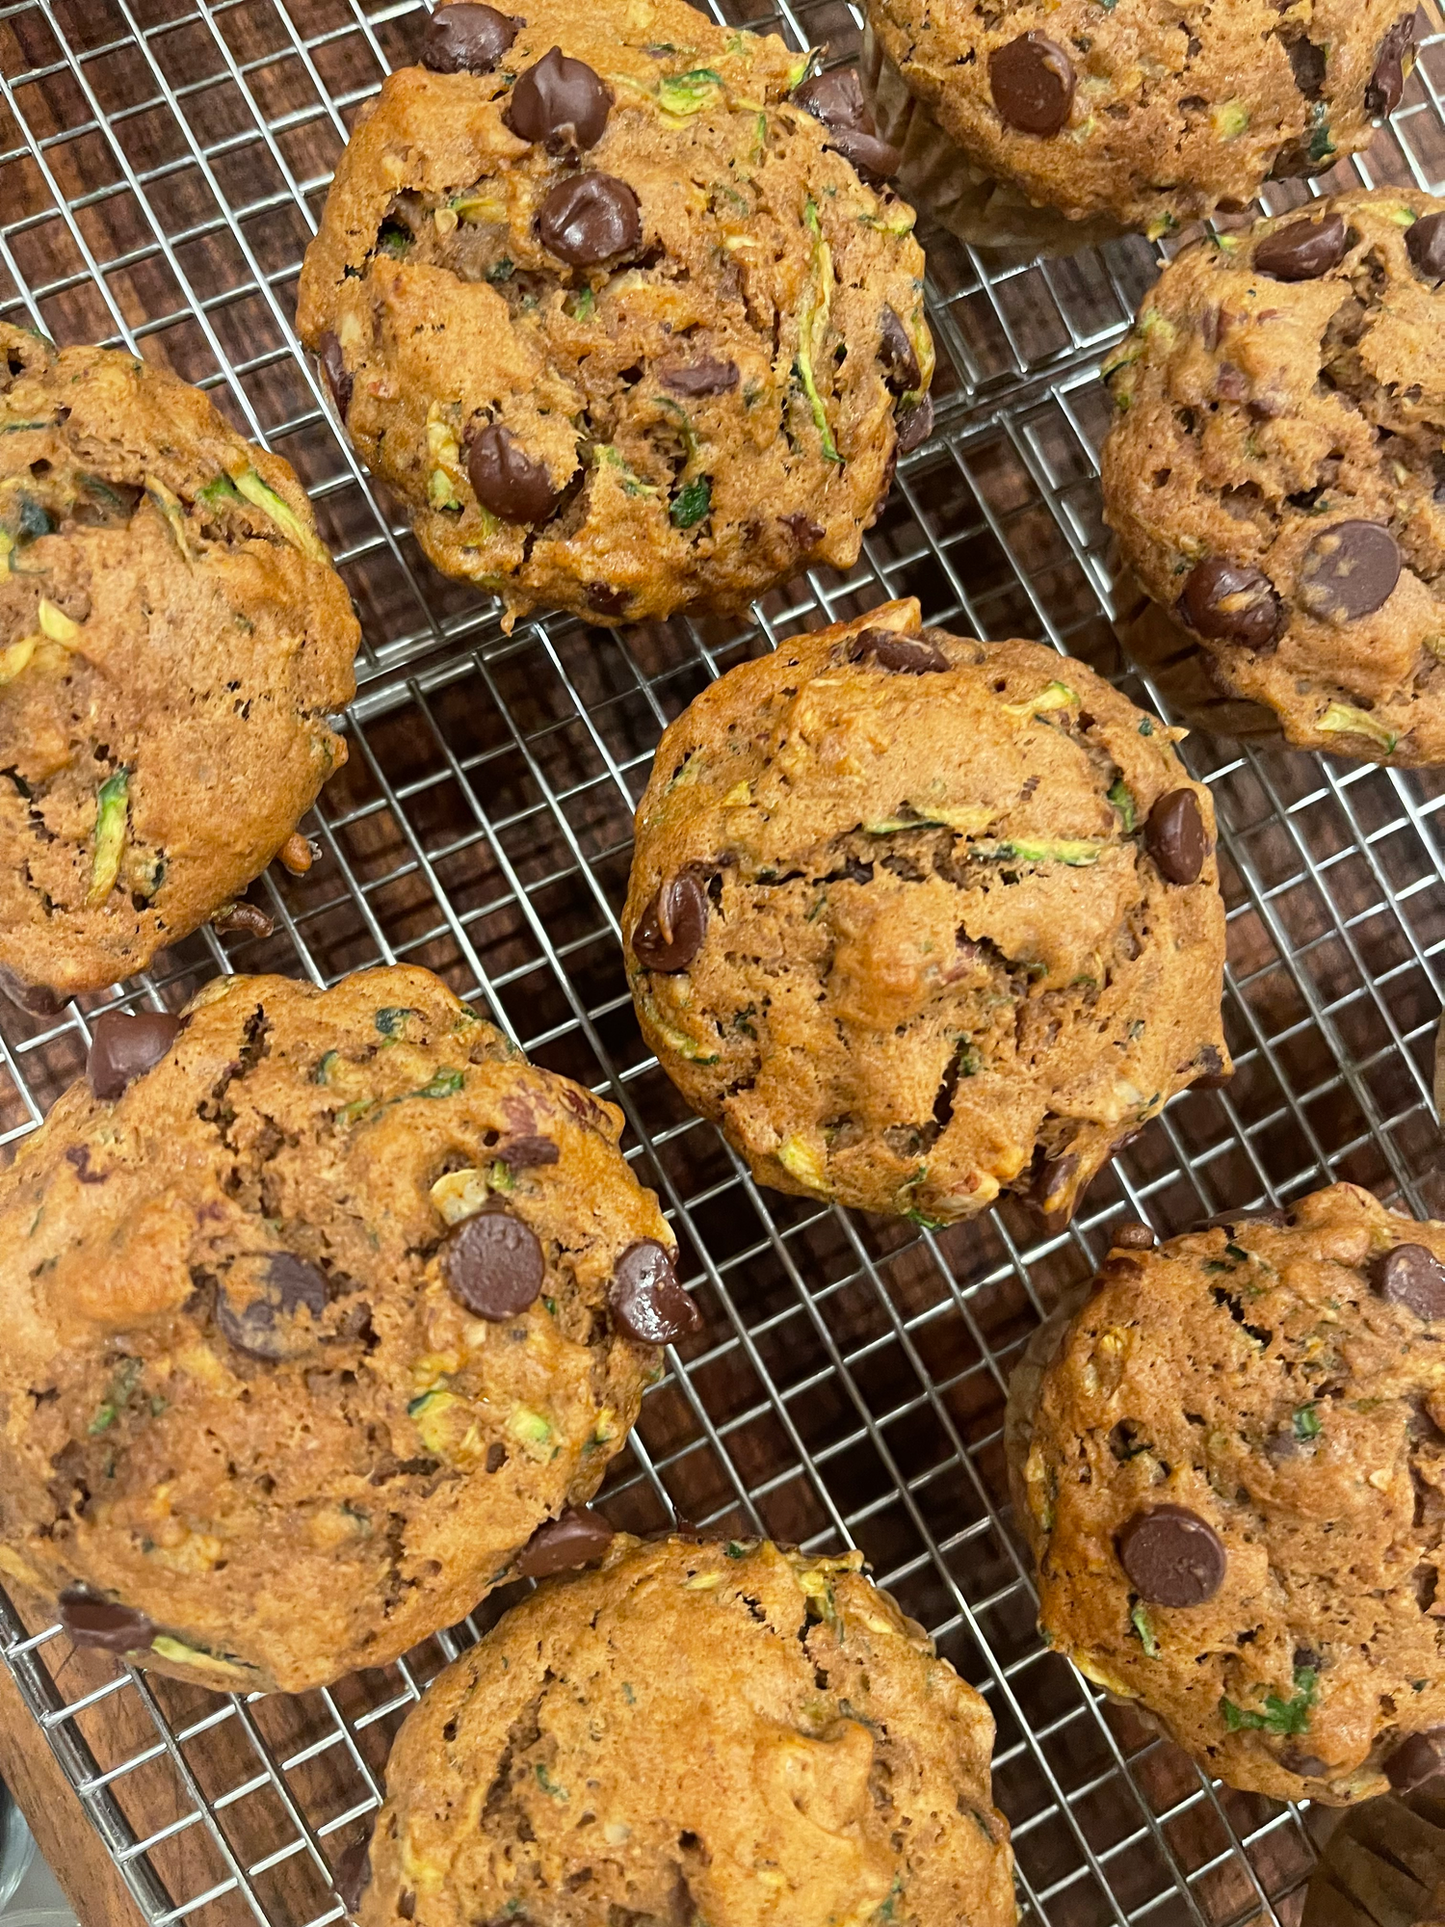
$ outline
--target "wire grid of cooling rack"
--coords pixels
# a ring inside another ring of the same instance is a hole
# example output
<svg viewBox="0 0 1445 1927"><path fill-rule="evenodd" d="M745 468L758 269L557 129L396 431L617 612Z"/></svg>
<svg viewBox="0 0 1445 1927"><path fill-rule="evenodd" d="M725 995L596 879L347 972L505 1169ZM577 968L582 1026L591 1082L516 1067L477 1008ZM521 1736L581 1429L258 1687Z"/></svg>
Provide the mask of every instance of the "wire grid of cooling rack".
<svg viewBox="0 0 1445 1927"><path fill-rule="evenodd" d="M291 327L296 270L355 111L416 44L418 0L27 0L0 7L0 310L66 340L123 342L206 387L240 427L286 454L306 483L365 623L348 764L309 824L324 856L305 880L269 873L250 893L275 924L270 937L195 936L124 998L174 1008L216 969L301 971L320 981L387 959L427 964L507 1029L534 1058L620 1100L638 1170L664 1197L706 1325L654 1391L603 1496L615 1524L648 1531L674 1518L826 1548L853 1542L993 1707L996 1796L1012 1821L1025 1911L1050 1927L1295 1922L1313 1852L1302 1814L1216 1785L1040 1647L1026 1569L1008 1511L1000 1432L1006 1377L1041 1316L1092 1268L1119 1216L1145 1216L1162 1231L1346 1177L1419 1211L1445 1203L1428 1069L1445 955L1441 780L1192 739L1185 754L1215 794L1231 943L1225 1019L1239 1072L1226 1092L1184 1094L1096 1184L1076 1225L1049 1237L1012 1201L974 1225L925 1234L759 1191L710 1128L688 1115L639 1042L617 946L634 807L662 727L712 676L802 627L915 593L928 620L984 635L1032 634L1091 661L1145 703L1153 692L1121 663L1112 635L1095 459L1108 408L1095 372L1156 268L1139 240L1064 262L989 270L972 252L929 234L931 310L940 347L938 435L910 459L852 574L813 573L766 600L750 625L692 621L615 633L541 621L502 636L493 606L436 576L333 431ZM80 1656L0 1594L0 1637L12 1674L147 1919L305 1927L342 1917L327 1871L378 1803L388 1743L409 1703L481 1625L470 1621L392 1667L295 1700L220 1698ZM25 1135L82 1067L90 1017L106 997L54 1019L24 1018L0 1000L0 1151ZM1445 33L1437 10L1400 111L1363 161L1322 182L1445 186ZM850 54L858 18L841 0L740 0L726 17Z"/></svg>

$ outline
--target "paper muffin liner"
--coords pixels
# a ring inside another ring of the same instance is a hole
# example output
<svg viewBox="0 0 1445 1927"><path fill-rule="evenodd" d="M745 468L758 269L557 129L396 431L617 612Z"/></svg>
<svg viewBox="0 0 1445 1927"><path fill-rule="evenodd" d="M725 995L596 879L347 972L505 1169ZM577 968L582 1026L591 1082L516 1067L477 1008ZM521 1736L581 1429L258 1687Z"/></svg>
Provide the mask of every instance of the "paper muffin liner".
<svg viewBox="0 0 1445 1927"><path fill-rule="evenodd" d="M1042 254L1066 255L1116 237L1130 230L1103 216L1075 222L1055 209L1033 204L1018 188L996 179L967 156L942 129L923 102L912 95L902 74L885 54L870 25L865 29L858 71L880 135L903 155L896 179L906 199L966 243L996 252L995 266L1019 265Z"/></svg>
<svg viewBox="0 0 1445 1927"><path fill-rule="evenodd" d="M1332 1831L1308 1889L1300 1927L1424 1927L1424 1923L1445 1921L1445 1781L1436 1780L1404 1796L1387 1795L1347 1811Z"/></svg>
<svg viewBox="0 0 1445 1927"><path fill-rule="evenodd" d="M1222 685L1217 665L1195 637L1166 610L1153 601L1115 549L1112 554L1114 629L1124 652L1148 677L1183 723L1210 735L1258 744L1289 746L1277 714L1266 705L1231 693Z"/></svg>

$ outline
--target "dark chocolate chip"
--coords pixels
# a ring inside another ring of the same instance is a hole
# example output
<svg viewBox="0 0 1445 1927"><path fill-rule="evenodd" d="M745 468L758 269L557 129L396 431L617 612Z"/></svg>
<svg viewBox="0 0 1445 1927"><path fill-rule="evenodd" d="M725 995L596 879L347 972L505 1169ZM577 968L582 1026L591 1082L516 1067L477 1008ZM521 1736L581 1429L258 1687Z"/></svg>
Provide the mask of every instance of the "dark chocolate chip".
<svg viewBox="0 0 1445 1927"><path fill-rule="evenodd" d="M701 1328L701 1316L692 1299L677 1281L672 1255L655 1240L641 1240L630 1245L618 1259L609 1289L609 1302L615 1322L638 1343L662 1345Z"/></svg>
<svg viewBox="0 0 1445 1927"><path fill-rule="evenodd" d="M683 871L664 881L642 913L632 932L632 949L645 968L669 974L685 970L701 949L708 928L709 908L706 890L693 871Z"/></svg>
<svg viewBox="0 0 1445 1927"><path fill-rule="evenodd" d="M566 56L556 46L517 77L504 119L512 132L525 141L545 144L550 152L591 149L603 135L612 103L612 92L588 64Z"/></svg>
<svg viewBox="0 0 1445 1927"><path fill-rule="evenodd" d="M1258 652L1275 642L1281 623L1281 603L1269 578L1253 567L1236 564L1221 556L1212 556L1198 563L1187 578L1181 599L1181 611L1192 629L1209 638L1233 641Z"/></svg>
<svg viewBox="0 0 1445 1927"><path fill-rule="evenodd" d="M151 1645L156 1629L146 1615L132 1608L96 1597L82 1588L70 1588L60 1594L58 1602L61 1622L75 1644L118 1654L146 1651Z"/></svg>
<svg viewBox="0 0 1445 1927"><path fill-rule="evenodd" d="M1053 136L1067 124L1076 86L1075 71L1067 51L1039 32L1027 32L989 55L989 79L993 100L1003 122L1021 132L1041 136Z"/></svg>
<svg viewBox="0 0 1445 1927"><path fill-rule="evenodd" d="M897 453L904 455L911 453L927 441L932 432L934 423L934 412L931 395L925 394L914 404L901 408L896 415Z"/></svg>
<svg viewBox="0 0 1445 1927"><path fill-rule="evenodd" d="M529 1224L496 1205L460 1222L449 1232L441 1248L440 1260L443 1277L454 1298L475 1315L493 1322L504 1322L521 1314L539 1298L546 1269L541 1244Z"/></svg>
<svg viewBox="0 0 1445 1927"><path fill-rule="evenodd" d="M1115 1228L1112 1237L1112 1248L1126 1250L1151 1250L1156 1242L1156 1236L1151 1227L1141 1221L1126 1221Z"/></svg>
<svg viewBox="0 0 1445 1927"><path fill-rule="evenodd" d="M420 53L420 64L434 72L486 74L494 71L524 22L484 4L474 4L469 0L456 0L433 14L425 30Z"/></svg>
<svg viewBox="0 0 1445 1927"><path fill-rule="evenodd" d="M1305 98L1318 99L1322 91L1326 72L1326 50L1303 36L1288 44L1286 49L1297 89Z"/></svg>
<svg viewBox="0 0 1445 1927"><path fill-rule="evenodd" d="M468 452L468 475L480 505L503 520L519 523L540 524L556 511L560 496L553 488L545 462L531 458L509 430L500 424L490 423L472 437Z"/></svg>
<svg viewBox="0 0 1445 1927"><path fill-rule="evenodd" d="M1424 1320L1445 1319L1445 1268L1429 1249L1419 1244L1405 1243L1395 1247L1374 1261L1372 1268L1372 1287L1387 1302L1398 1305Z"/></svg>
<svg viewBox="0 0 1445 1927"><path fill-rule="evenodd" d="M315 1334L297 1331L291 1321L303 1307L317 1323L327 1308L329 1293L324 1273L292 1252L282 1251L235 1261L229 1277L252 1288L249 1297L223 1282L216 1299L216 1324L231 1345L246 1356L273 1362L300 1355L311 1348Z"/></svg>
<svg viewBox="0 0 1445 1927"><path fill-rule="evenodd" d="M268 938L274 933L275 921L257 905L241 900L232 903L216 913L211 920L211 927L221 934L239 934L258 939Z"/></svg>
<svg viewBox="0 0 1445 1927"><path fill-rule="evenodd" d="M803 512L794 512L777 518L800 550L810 549L824 537L825 530Z"/></svg>
<svg viewBox="0 0 1445 1927"><path fill-rule="evenodd" d="M341 420L346 421L353 392L353 376L347 368L339 339L334 332L328 331L322 335L319 346L319 360L328 387Z"/></svg>
<svg viewBox="0 0 1445 1927"><path fill-rule="evenodd" d="M1311 1779L1328 1779L1332 1775L1329 1765L1318 1756L1291 1747L1281 1754L1281 1764L1288 1771L1302 1778Z"/></svg>
<svg viewBox="0 0 1445 1927"><path fill-rule="evenodd" d="M1110 1284L1133 1285L1145 1275L1145 1267L1137 1257L1116 1251L1111 1253L1101 1268L1099 1275L1101 1281Z"/></svg>
<svg viewBox="0 0 1445 1927"><path fill-rule="evenodd" d="M168 1013L106 1011L94 1021L87 1073L93 1096L105 1102L119 1098L128 1085L147 1073L165 1058L181 1029L180 1019Z"/></svg>
<svg viewBox="0 0 1445 1927"><path fill-rule="evenodd" d="M856 662L874 662L882 669L895 673L915 675L945 671L950 667L947 657L934 645L919 637L902 636L887 630L867 629L855 637L849 650L849 659Z"/></svg>
<svg viewBox="0 0 1445 1927"><path fill-rule="evenodd" d="M90 1168L90 1146L85 1144L67 1146L65 1153L66 1161L74 1165L80 1183L90 1185L98 1185L107 1182L108 1172L93 1172Z"/></svg>
<svg viewBox="0 0 1445 1927"><path fill-rule="evenodd" d="M1400 1794L1409 1791L1436 1777L1445 1765L1445 1727L1412 1734L1384 1760L1384 1771L1393 1789Z"/></svg>
<svg viewBox="0 0 1445 1927"><path fill-rule="evenodd" d="M891 305L884 305L880 317L879 359L886 373L889 387L898 393L918 390L921 380L921 373L914 345L903 322Z"/></svg>
<svg viewBox="0 0 1445 1927"><path fill-rule="evenodd" d="M398 1896L396 1905L398 1917L408 1921L415 1918L416 1894L414 1890L404 1889ZM512 1923L510 1927L525 1927L525 1923L519 1918L518 1922Z"/></svg>
<svg viewBox="0 0 1445 1927"><path fill-rule="evenodd" d="M1393 112L1399 105L1404 89L1407 61L1414 47L1415 17L1413 11L1400 17L1387 32L1382 42L1373 73L1365 92L1365 107L1372 116L1381 117Z"/></svg>
<svg viewBox="0 0 1445 1927"><path fill-rule="evenodd" d="M7 967L0 965L0 990L20 1009L30 1014L43 1017L56 1015L63 1009L66 999L49 987L27 983Z"/></svg>
<svg viewBox="0 0 1445 1927"><path fill-rule="evenodd" d="M1196 1088L1203 1090L1219 1089L1227 1085L1233 1077L1233 1068L1225 1070L1223 1054L1214 1045L1205 1045L1199 1051L1195 1060L1192 1081Z"/></svg>
<svg viewBox="0 0 1445 1927"><path fill-rule="evenodd" d="M599 581L587 584L585 590L588 608L602 616L615 619L623 616L629 603L629 593L624 589L615 587Z"/></svg>
<svg viewBox="0 0 1445 1927"><path fill-rule="evenodd" d="M738 386L739 370L736 361L705 356L691 363L665 364L658 369L659 384L671 392L690 398L698 398L730 391Z"/></svg>
<svg viewBox="0 0 1445 1927"><path fill-rule="evenodd" d="M494 1158L505 1163L513 1170L557 1164L560 1155L558 1145L552 1140L540 1135L520 1135L502 1141L489 1154Z"/></svg>
<svg viewBox="0 0 1445 1927"><path fill-rule="evenodd" d="M1077 1154L1069 1153L1059 1157L1046 1159L1037 1172L1033 1186L1033 1199L1038 1208L1046 1214L1053 1214L1061 1210L1078 1169L1079 1161Z"/></svg>
<svg viewBox="0 0 1445 1927"><path fill-rule="evenodd" d="M882 184L896 174L902 159L900 150L875 133L859 129L842 128L831 131L826 145L841 154L853 167L861 179L874 185Z"/></svg>
<svg viewBox="0 0 1445 1927"><path fill-rule="evenodd" d="M1120 1531L1118 1546L1120 1561L1142 1600L1171 1608L1203 1605L1217 1593L1226 1573L1227 1557L1223 1544L1208 1523L1189 1510L1175 1505L1163 1505L1135 1514Z"/></svg>
<svg viewBox="0 0 1445 1927"><path fill-rule="evenodd" d="M634 191L623 180L599 171L586 171L560 181L547 195L538 214L538 232L544 246L558 258L576 267L590 266L611 261L637 247L641 237L640 208Z"/></svg>
<svg viewBox="0 0 1445 1927"><path fill-rule="evenodd" d="M1256 243L1253 252L1253 264L1259 271L1286 282L1298 282L1320 277L1338 265L1347 250L1347 231L1343 217L1336 212L1321 220L1303 219L1276 230Z"/></svg>
<svg viewBox="0 0 1445 1927"><path fill-rule="evenodd" d="M1381 608L1393 592L1400 576L1401 560L1398 545L1388 529L1377 522L1350 519L1321 531L1306 548L1299 570L1299 596L1307 610L1319 619L1352 621Z"/></svg>
<svg viewBox="0 0 1445 1927"><path fill-rule="evenodd" d="M899 150L878 136L875 121L864 96L858 73L852 68L836 68L821 72L804 81L794 92L794 101L829 130L827 145L843 155L866 180L881 181L895 174L902 158Z"/></svg>
<svg viewBox="0 0 1445 1927"><path fill-rule="evenodd" d="M517 1569L522 1576L537 1579L584 1566L601 1558L610 1545L615 1533L605 1519L588 1507L568 1506L557 1519L541 1525L517 1558Z"/></svg>
<svg viewBox="0 0 1445 1927"><path fill-rule="evenodd" d="M1423 277L1430 280L1445 280L1445 212L1438 212L1421 217L1406 231L1405 244L1415 270Z"/></svg>
<svg viewBox="0 0 1445 1927"><path fill-rule="evenodd" d="M370 1834L365 1838L352 1842L338 1857L332 1873L332 1885L348 1914L355 1915L359 1910L363 1894L370 1883L371 1875L369 1856ZM480 12L491 12L490 8L476 8Z"/></svg>
<svg viewBox="0 0 1445 1927"><path fill-rule="evenodd" d="M1201 874L1209 846L1197 797L1192 789L1181 788L1163 794L1154 804L1145 827L1145 847L1166 881L1183 886L1193 884Z"/></svg>

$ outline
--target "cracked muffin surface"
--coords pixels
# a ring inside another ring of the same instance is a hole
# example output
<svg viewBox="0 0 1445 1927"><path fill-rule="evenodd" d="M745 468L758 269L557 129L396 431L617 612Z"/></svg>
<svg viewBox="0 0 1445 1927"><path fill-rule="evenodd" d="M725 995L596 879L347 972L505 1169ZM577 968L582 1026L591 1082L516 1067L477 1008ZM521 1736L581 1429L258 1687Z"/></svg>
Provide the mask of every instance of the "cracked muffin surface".
<svg viewBox="0 0 1445 1927"><path fill-rule="evenodd" d="M923 255L912 235L913 214L884 187L865 185L844 153L885 168L893 157L870 133L865 109L833 75L804 82L809 63L775 38L721 29L680 0L594 5L539 0L518 16L453 6L434 14L419 64L392 75L350 139L301 277L298 329L326 367L338 409L363 460L401 499L433 564L501 594L509 613L555 605L606 623L660 618L685 605L731 610L813 562L849 568L890 483L895 457L928 434L933 347L923 315Z"/></svg>
<svg viewBox="0 0 1445 1927"><path fill-rule="evenodd" d="M865 1927L1009 1927L1015 1917L1007 1823L992 1804L989 1767L994 1725L984 1702L934 1651L924 1632L860 1574L861 1555L815 1559L759 1541L641 1543L619 1534L600 1571L544 1585L440 1677L405 1723L388 1764L388 1796L371 1847L372 1878L358 1912L365 1927L407 1919L428 1927L517 1918L566 1927L673 1927L704 1918L713 1927Z"/></svg>
<svg viewBox="0 0 1445 1927"><path fill-rule="evenodd" d="M533 1066L426 971L400 967L366 971L325 992L278 977L218 979L182 1017L100 1018L86 1081L64 1095L0 1181L0 1295L7 1337L0 1369L0 1571L59 1603L72 1636L210 1686L299 1691L388 1660L465 1613L505 1575L538 1526L593 1493L635 1419L658 1350L637 1338L639 1297L688 1299L671 1277L672 1234L617 1150L622 1115L576 1084ZM618 1311L619 1280L638 1286Z"/></svg>
<svg viewBox="0 0 1445 1927"><path fill-rule="evenodd" d="M0 657L0 980L40 1006L126 978L237 896L271 860L347 752L327 719L351 699L359 626L290 466L235 434L200 392L119 350L55 347L37 335L0 323Z"/></svg>
<svg viewBox="0 0 1445 1927"><path fill-rule="evenodd" d="M1067 1215L1102 1164L1183 1086L1228 1072L1220 1018L1224 931L1208 791L1188 778L1169 728L1139 711L1086 666L1031 641L980 643L919 627L918 604L898 601L848 624L797 637L710 685L664 733L642 803L623 930L635 1003L647 1043L693 1108L717 1122L763 1183L928 1224L974 1216L1005 1190L1030 1191L1046 1213Z"/></svg>
<svg viewBox="0 0 1445 1927"><path fill-rule="evenodd" d="M1292 744L1408 767L1445 762L1445 205L1414 190L1384 189L1335 198L1187 249L1165 270L1126 341L1105 366L1117 413L1101 458L1106 510L1125 561L1184 647L1198 652L1219 690L1264 706Z"/></svg>
<svg viewBox="0 0 1445 1927"><path fill-rule="evenodd" d="M1084 1307L1045 1326L1011 1389L1007 1445L1017 1513L1038 1565L1041 1632L1094 1682L1151 1712L1171 1737L1229 1785L1278 1797L1348 1804L1438 1773L1445 1758L1445 1643L1439 1589L1445 1486L1445 1225L1403 1218L1354 1185L1339 1184L1267 1217L1232 1220L1149 1249L1114 1249Z"/></svg>
<svg viewBox="0 0 1445 1927"><path fill-rule="evenodd" d="M1192 221L1248 205L1268 179L1320 173L1370 142L1374 120L1398 107L1413 58L1414 10L1399 0L1305 0L1285 8L1260 0L1159 9L1139 0L1101 7L1088 0L1018 0L999 6L976 0L870 0L866 67L882 133L904 153L899 176L906 190L967 238L984 244L1027 241L1062 250L1133 229L1157 238Z"/></svg>

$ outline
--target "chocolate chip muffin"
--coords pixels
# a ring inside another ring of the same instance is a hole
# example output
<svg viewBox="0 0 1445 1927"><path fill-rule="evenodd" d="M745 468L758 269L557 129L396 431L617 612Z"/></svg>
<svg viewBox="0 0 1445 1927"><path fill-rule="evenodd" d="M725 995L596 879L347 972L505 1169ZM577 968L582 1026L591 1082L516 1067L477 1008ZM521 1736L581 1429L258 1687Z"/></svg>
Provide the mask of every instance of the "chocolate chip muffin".
<svg viewBox="0 0 1445 1927"><path fill-rule="evenodd" d="M534 1067L427 972L396 967L360 973L326 992L278 977L219 979L177 1017L110 1013L97 1023L87 1079L63 1097L0 1181L0 1405L6 1428L0 1467L0 1571L54 1600L72 1637L208 1686L299 1691L388 1660L465 1613L517 1565L536 1529L593 1493L635 1419L659 1343L696 1323L692 1303L673 1277L669 1229L617 1150L621 1114L571 1082Z"/></svg>
<svg viewBox="0 0 1445 1927"><path fill-rule="evenodd" d="M288 464L237 436L200 392L120 351L54 345L21 329L0 323L0 691L0 984L40 1010L143 969L159 949L191 933L271 862L346 751L327 718L350 701L359 631L345 590L317 533L307 499Z"/></svg>
<svg viewBox="0 0 1445 1927"><path fill-rule="evenodd" d="M902 151L899 179L909 197L970 243L1063 252L1135 229L1157 238L1190 222L1247 205L1268 179L1319 173L1369 143L1373 122L1398 106L1413 58L1414 11L1397 0L1308 0L1304 7L1283 9L1265 0L1160 10L1141 0L1099 6L1087 0L1022 0L996 8L971 0L871 0L863 61L864 80L883 136Z"/></svg>
<svg viewBox="0 0 1445 1927"><path fill-rule="evenodd" d="M599 1571L543 1586L440 1677L408 1719L393 1750L359 1915L366 1927L408 1919L418 1927L467 1927L478 1921L544 1920L556 1927L665 1927L704 1919L712 1927L787 1921L789 1927L895 1922L915 1927L1011 1927L1015 1917L1007 1823L992 1805L989 1767L994 1725L982 1699L937 1655L923 1631L860 1574L861 1555L815 1559L759 1541L642 1543L619 1534Z"/></svg>
<svg viewBox="0 0 1445 1927"><path fill-rule="evenodd" d="M1339 1818L1307 1889L1301 1927L1421 1927L1445 1921L1445 1785L1437 1781L1407 1794L1370 1801Z"/></svg>
<svg viewBox="0 0 1445 1927"><path fill-rule="evenodd" d="M1048 1642L1115 1697L1136 1702L1209 1771L1239 1789L1342 1806L1426 1779L1445 1765L1445 1632L1438 1599L1445 1540L1445 1225L1404 1219L1353 1185L1337 1184L1271 1216L1216 1224L1151 1250L1141 1226L1113 1251L1083 1309L1043 1327L1011 1390L1007 1443L1017 1515L1038 1565L1041 1631Z"/></svg>
<svg viewBox="0 0 1445 1927"><path fill-rule="evenodd" d="M764 1184L930 1225L976 1216L1004 1191L1030 1191L1046 1213L1067 1216L1100 1166L1189 1081L1228 1074L1220 1017L1224 932L1208 792L1186 775L1171 731L1133 706L1087 667L1030 641L979 643L920 628L917 602L892 602L853 623L802 636L714 682L664 734L637 818L637 843L623 925L633 995L646 1041L691 1105L719 1125Z"/></svg>
<svg viewBox="0 0 1445 1927"><path fill-rule="evenodd" d="M392 75L350 140L301 275L299 329L324 365L339 412L363 460L399 496L432 563L502 595L508 615L550 604L607 624L662 618L683 607L733 610L810 563L849 568L888 488L896 456L927 438L933 349L922 311L923 255L912 235L913 215L878 179L897 158L873 135L855 76L816 75L777 38L721 29L680 0L633 0L624 5L537 0L521 16L456 4L431 17L416 66Z"/></svg>
<svg viewBox="0 0 1445 1927"><path fill-rule="evenodd" d="M1445 762L1445 202L1410 189L1348 195L1187 248L1165 271L1125 342L1105 366L1117 412L1101 458L1106 507L1125 563L1160 613L1122 606L1124 642L1152 667L1210 682L1250 731L1261 717L1295 745L1408 767ZM1206 703L1187 710L1203 726L1239 733Z"/></svg>

